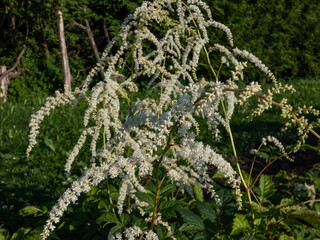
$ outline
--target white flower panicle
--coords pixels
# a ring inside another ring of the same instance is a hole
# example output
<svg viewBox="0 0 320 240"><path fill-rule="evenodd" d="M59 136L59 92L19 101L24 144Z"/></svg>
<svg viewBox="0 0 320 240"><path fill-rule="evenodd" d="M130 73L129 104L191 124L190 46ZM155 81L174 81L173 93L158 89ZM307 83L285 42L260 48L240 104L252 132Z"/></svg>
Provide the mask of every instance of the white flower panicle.
<svg viewBox="0 0 320 240"><path fill-rule="evenodd" d="M267 144L267 142L273 143L279 150L284 157L285 155L285 158L293 162L294 160L291 158L290 158L283 145L278 139L273 136L267 136L266 138L262 138L262 143L265 147Z"/></svg>
<svg viewBox="0 0 320 240"><path fill-rule="evenodd" d="M247 62L238 60L238 56L252 63L273 81L274 87L263 97L257 98L260 102L253 114L258 115L272 106L273 95L286 91L294 91L293 87L279 84L268 68L257 58L249 52L233 47L233 38L230 29L223 24L215 21L209 7L201 0L155 0L151 2L145 2L124 20L119 33L109 43L102 55L102 66L98 64L90 72L81 88L64 94L58 93L55 98L48 98L46 104L30 120L30 141L27 151L27 156L35 145L41 122L56 107L85 99L89 103L83 117L83 130L69 157L65 166L66 173L70 173L72 164L84 146L86 141L90 141L92 164L78 180L74 181L61 197L51 211L41 238L46 239L59 221L70 204L76 202L80 195L107 178L118 178L120 183L117 211L119 215L126 211L130 214L136 207L142 216L149 216L145 209L148 204L137 197L137 192L147 192L144 180L149 177L154 178L154 171L162 167L168 171L166 177L174 182L181 191L193 196L193 186L197 184L219 203L220 199L213 187L209 165L215 166L227 179L235 194L239 207L241 207L240 179L230 164L217 151L199 141L197 135L202 134L198 119L204 122L217 141L220 137L220 124L229 132L230 124L236 104L243 105L252 96L261 96L261 86L256 82L249 83L244 90L238 89L239 80L243 80ZM129 226L123 232L110 237L110 239L142 239L159 239L152 230L143 231L137 226ZM230 70L230 79L226 80L211 66L209 54L219 54L223 67ZM131 94L138 91L137 81L143 83L152 91L152 97L134 100ZM224 31L229 43L227 47L218 43L218 39L212 38L210 31ZM207 62L200 66L209 64L215 78L211 78L209 72L204 77L200 75L204 68L199 66L203 59L202 53L207 54ZM282 104L282 115L291 121L292 109L284 100ZM121 69L128 55L133 56L131 72ZM161 219L161 215L157 212L154 224L161 224L171 232L170 225ZM305 127L299 132L303 134L317 124L311 126L300 116L300 122ZM319 111L307 108L300 108L297 114L310 113L319 115ZM100 73L101 66L104 72L104 80L94 84L93 79ZM284 154L284 148L276 138L265 139L273 142ZM159 32L151 27L153 23L164 29ZM130 208L126 209L125 199L131 198ZM123 116L127 109L127 116Z"/></svg>
<svg viewBox="0 0 320 240"><path fill-rule="evenodd" d="M76 89L75 89L73 93L67 91L64 93L56 92L56 97L48 97L46 100L45 106L41 107L41 109L35 114L31 116L30 124L29 125L30 129L29 140L29 145L27 148L26 154L28 157L32 149L36 144L37 143L36 138L39 133L40 125L45 116L48 116L52 110L61 105L64 105L72 102L80 92L78 88Z"/></svg>

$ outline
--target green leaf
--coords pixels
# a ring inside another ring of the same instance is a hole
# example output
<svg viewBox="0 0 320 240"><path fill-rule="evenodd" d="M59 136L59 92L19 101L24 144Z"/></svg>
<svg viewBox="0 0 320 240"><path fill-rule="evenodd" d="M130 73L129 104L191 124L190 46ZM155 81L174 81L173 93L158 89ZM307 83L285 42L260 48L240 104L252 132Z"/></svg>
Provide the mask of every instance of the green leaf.
<svg viewBox="0 0 320 240"><path fill-rule="evenodd" d="M5 229L1 228L3 229L0 229L0 240L8 240L10 235L9 231Z"/></svg>
<svg viewBox="0 0 320 240"><path fill-rule="evenodd" d="M165 238L168 232L166 228L167 227L165 227L162 225L157 225L155 229L156 229L156 232L159 237L160 240L162 239L166 239Z"/></svg>
<svg viewBox="0 0 320 240"><path fill-rule="evenodd" d="M176 191L177 189L177 187L175 185L171 184L170 185L166 185L165 187L161 189L160 194L161 196L165 196L172 192Z"/></svg>
<svg viewBox="0 0 320 240"><path fill-rule="evenodd" d="M99 209L109 209L110 203L109 199L102 199L99 201L98 208Z"/></svg>
<svg viewBox="0 0 320 240"><path fill-rule="evenodd" d="M192 185L196 200L202 202L204 201L202 188L201 187L199 184L194 184Z"/></svg>
<svg viewBox="0 0 320 240"><path fill-rule="evenodd" d="M162 201L160 204L159 208L160 210L164 210L170 208L170 209L174 209L182 205L183 204L179 201L177 200L164 200L166 201Z"/></svg>
<svg viewBox="0 0 320 240"><path fill-rule="evenodd" d="M113 192L110 194L110 198L115 201L117 201L119 197L119 192Z"/></svg>
<svg viewBox="0 0 320 240"><path fill-rule="evenodd" d="M207 239L205 234L203 233L198 233L198 235L197 233L193 239L196 240L203 240Z"/></svg>
<svg viewBox="0 0 320 240"><path fill-rule="evenodd" d="M56 152L56 149L52 140L47 138L45 138L44 142L46 146L50 148L53 152Z"/></svg>
<svg viewBox="0 0 320 240"><path fill-rule="evenodd" d="M124 226L122 225L118 225L114 226L114 227L110 229L108 236L110 236L115 235L115 234L123 231L124 230Z"/></svg>
<svg viewBox="0 0 320 240"><path fill-rule="evenodd" d="M182 224L178 230L182 232L190 232L199 231L199 227L195 226L196 225L192 225L188 223L183 223L185 224Z"/></svg>
<svg viewBox="0 0 320 240"><path fill-rule="evenodd" d="M281 233L280 238L279 236L279 240L294 240L295 238L291 236L286 235L285 233Z"/></svg>
<svg viewBox="0 0 320 240"><path fill-rule="evenodd" d="M130 221L130 216L128 214L124 213L120 216L120 220L121 222L124 226L128 225L128 224Z"/></svg>
<svg viewBox="0 0 320 240"><path fill-rule="evenodd" d="M153 196L149 195L148 193L140 192L136 192L135 194L138 198L141 201L146 202L148 203L150 207L154 207L154 200Z"/></svg>
<svg viewBox="0 0 320 240"><path fill-rule="evenodd" d="M305 208L294 212L293 213L291 216L297 219L298 219L302 220L306 222L312 226L316 229L320 229L320 218L317 212L312 210L308 209Z"/></svg>
<svg viewBox="0 0 320 240"><path fill-rule="evenodd" d="M181 232L176 232L175 236L177 240L188 240L190 239L186 237L186 235Z"/></svg>
<svg viewBox="0 0 320 240"><path fill-rule="evenodd" d="M245 236L240 239L241 240L256 240L256 238L252 236Z"/></svg>
<svg viewBox="0 0 320 240"><path fill-rule="evenodd" d="M28 206L20 210L19 211L19 215L23 216L26 217L24 216L28 216L32 215L37 216L37 214L42 212L42 210L34 206Z"/></svg>
<svg viewBox="0 0 320 240"><path fill-rule="evenodd" d="M105 224L105 225L113 223L118 224L120 224L120 222L114 213L107 212L109 213L106 213L102 215L97 219L97 223L100 224L106 223Z"/></svg>
<svg viewBox="0 0 320 240"><path fill-rule="evenodd" d="M256 153L258 157L259 156L261 158L265 159L267 162L270 158L270 155L264 152L260 151Z"/></svg>
<svg viewBox="0 0 320 240"><path fill-rule="evenodd" d="M35 229L30 232L29 232L27 236L22 239L24 240L31 240L40 239L40 234L41 234L43 229L41 228L37 229Z"/></svg>
<svg viewBox="0 0 320 240"><path fill-rule="evenodd" d="M229 191L230 190L224 189L226 188L221 188L221 189L217 191L217 195L218 195L221 201L222 206L223 206L229 202L232 198L232 196Z"/></svg>
<svg viewBox="0 0 320 240"><path fill-rule="evenodd" d="M235 214L235 218L233 220L232 230L231 235L235 235L245 231L245 230L250 229L250 226L247 219L246 219L244 215L239 214Z"/></svg>
<svg viewBox="0 0 320 240"><path fill-rule="evenodd" d="M22 227L18 229L12 236L10 240L24 240L26 236L31 230L31 228L26 228Z"/></svg>
<svg viewBox="0 0 320 240"><path fill-rule="evenodd" d="M217 171L212 177L212 179L225 179L225 178L224 174L220 171Z"/></svg>
<svg viewBox="0 0 320 240"><path fill-rule="evenodd" d="M202 214L212 222L215 223L216 221L216 214L212 207L209 204L201 202L197 202L196 205L196 206Z"/></svg>
<svg viewBox="0 0 320 240"><path fill-rule="evenodd" d="M260 178L259 186L260 194L260 200L262 203L264 199L266 199L270 197L276 192L274 183L273 182L270 177L266 175L262 175Z"/></svg>
<svg viewBox="0 0 320 240"><path fill-rule="evenodd" d="M185 222L191 225L198 227L199 229L203 230L205 227L203 220L197 215L191 211L186 209L180 209L179 211L184 221Z"/></svg>

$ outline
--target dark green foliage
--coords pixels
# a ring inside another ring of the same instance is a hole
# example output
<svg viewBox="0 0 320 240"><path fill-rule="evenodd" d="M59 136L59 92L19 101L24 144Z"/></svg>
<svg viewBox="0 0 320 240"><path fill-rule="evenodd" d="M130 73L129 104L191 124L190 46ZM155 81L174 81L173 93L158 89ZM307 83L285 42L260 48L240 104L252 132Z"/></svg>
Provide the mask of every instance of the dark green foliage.
<svg viewBox="0 0 320 240"><path fill-rule="evenodd" d="M108 41L104 29L105 24L110 39L118 33L121 24L125 17L141 4L142 0L137 1L127 0L95 1L91 0L75 1L44 1L40 0L30 1L16 1L4 0L0 12L1 21L0 32L0 65L12 66L22 48L26 35L26 29L29 28L29 34L26 52L23 57L23 63L28 71L17 79L12 80L9 89L9 96L29 96L31 91L51 93L58 89L62 89L63 83L57 31L57 7L62 6L64 16L65 32L71 71L74 79L74 86L79 85L85 77L90 67L94 66L96 62L86 31L77 27L67 27L75 21L85 26L85 18L89 21L99 51L102 52ZM226 0L206 0L213 13L214 19L228 25L233 33L235 45L241 49L247 49L257 56L279 77L283 78L315 76L320 76L320 56L318 44L320 36L320 5L317 0L298 1L272 0L255 1L251 0L232 1ZM247 71L251 79L262 78L255 70L249 67ZM211 33L212 38L218 37L223 41L225 37L220 31ZM9 11L5 15L5 5ZM22 70L21 64L17 71ZM218 58L214 54L211 58Z"/></svg>
<svg viewBox="0 0 320 240"><path fill-rule="evenodd" d="M57 22L58 24L57 10L61 5L63 13L68 54L71 72L74 79L74 86L81 84L87 74L89 69L94 66L96 62L91 45L86 31L77 27L67 27L74 22L85 25L85 19L89 21L98 49L101 53L106 46L109 40L104 32L103 24L105 24L110 39L119 31L121 23L128 14L132 12L142 1L94 1L90 0L78 1L44 1L40 0L30 1L16 1L4 0L0 10L0 65L6 65L8 69L13 65L24 43L27 29L29 29L29 34L27 42L27 50L23 57L23 63L27 69L26 73L17 79L11 81L9 89L9 96L23 96L30 95L30 92L39 92L52 93L56 90L63 88L63 81L61 64L59 52L59 44ZM23 68L21 64L16 70L19 71ZM9 11L5 15L5 6Z"/></svg>
<svg viewBox="0 0 320 240"><path fill-rule="evenodd" d="M264 0L260 1L252 0L231 1L227 0L221 0L219 1L207 1L211 7L215 18L230 27L234 37L235 45L241 49L245 49L251 52L261 59L277 76L283 78L301 76L318 76L320 73L320 54L317 42L320 36L320 6L319 1L315 0L300 1L274 0Z"/></svg>

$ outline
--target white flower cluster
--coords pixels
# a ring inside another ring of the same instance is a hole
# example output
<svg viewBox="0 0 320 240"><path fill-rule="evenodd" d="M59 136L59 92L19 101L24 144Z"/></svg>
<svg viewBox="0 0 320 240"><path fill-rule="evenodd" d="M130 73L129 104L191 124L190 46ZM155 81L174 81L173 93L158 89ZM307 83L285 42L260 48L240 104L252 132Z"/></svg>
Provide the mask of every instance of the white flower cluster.
<svg viewBox="0 0 320 240"><path fill-rule="evenodd" d="M262 61L252 54L245 50L241 50L237 48L233 49L234 54L242 57L250 61L251 62L258 68L263 72L272 80L275 85L277 84L277 81L274 75L265 64L262 63Z"/></svg>
<svg viewBox="0 0 320 240"><path fill-rule="evenodd" d="M60 93L58 90L56 93L56 97L48 97L46 100L45 106L41 107L41 109L35 114L31 116L31 120L29 125L30 129L29 140L29 145L27 148L26 154L28 157L32 149L36 144L37 143L36 138L39 133L40 125L45 116L48 116L52 110L61 105L64 105L72 102L80 92L78 88L72 93L68 91L64 93Z"/></svg>
<svg viewBox="0 0 320 240"><path fill-rule="evenodd" d="M251 82L250 84L246 86L245 91L242 92L239 97L240 97L239 103L240 105L244 105L250 97L257 93L258 93L262 90L260 85L256 82Z"/></svg>
<svg viewBox="0 0 320 240"><path fill-rule="evenodd" d="M229 133L231 120L236 104L242 104L251 96L259 93L262 89L256 81L250 84L243 90L238 89L237 80L243 79L246 62L239 61L236 56L244 58L252 63L273 80L275 87L261 101L258 113L271 106L273 93L293 89L277 83L275 77L259 59L247 52L233 47L233 39L230 29L221 23L214 21L209 7L202 0L189 0L185 3L180 0L156 0L152 2L145 2L131 15L126 18L118 35L111 41L102 55L103 66L98 65L90 72L81 89L58 95L54 98L48 98L46 103L30 121L30 143L27 151L28 155L36 143L40 123L56 106L85 99L90 103L83 117L84 128L66 163L65 170L70 173L72 164L78 155L85 142L91 140L90 145L92 164L80 178L72 183L71 187L62 195L50 213L41 238L46 239L65 212L69 204L74 203L82 193L88 192L90 188L107 178L117 178L121 180L117 209L119 216L125 211L129 213L135 208L139 210L142 216L150 214L144 211L148 203L139 200L135 193L147 192L143 180L150 176L154 178L155 172L161 168L168 170L166 177L172 180L181 190L193 196L193 185L198 184L219 202L219 198L213 187L209 165L215 166L227 179L234 192L240 208L241 206L240 179L230 164L215 150L209 146L205 146L197 137L201 132L198 122L199 117L207 124L208 130L213 132L216 139L220 137L219 124L223 125ZM216 79L205 78L198 79L200 56L201 52L207 53L207 59L212 70L209 54L213 54L212 49L222 55L222 61L230 70L232 78L226 81L220 81L216 73ZM157 235L151 230L143 232L139 227L132 225L109 239L143 239L158 239ZM152 97L133 101L128 94L139 90L135 80L142 81L154 91ZM229 41L228 48L209 39L210 30L223 30ZM120 69L129 52L132 57L133 67L130 74ZM91 83L102 67L105 72L103 80L95 84ZM162 220L158 212L154 224L161 224L171 232L170 224ZM125 107L122 100L127 100L130 106L127 117L123 117ZM164 28L160 34L150 27L154 23ZM273 138L269 139L283 151L283 146ZM126 209L126 200L129 196L131 203ZM290 113L291 109L283 107L283 111ZM205 46L213 46L208 52ZM235 93L241 93L239 100Z"/></svg>
<svg viewBox="0 0 320 240"><path fill-rule="evenodd" d="M290 158L283 145L278 139L273 136L267 136L266 138L262 138L262 144L266 146L267 144L267 142L273 143L277 148L278 146L278 148L283 156L285 156L288 160L292 161L294 160Z"/></svg>

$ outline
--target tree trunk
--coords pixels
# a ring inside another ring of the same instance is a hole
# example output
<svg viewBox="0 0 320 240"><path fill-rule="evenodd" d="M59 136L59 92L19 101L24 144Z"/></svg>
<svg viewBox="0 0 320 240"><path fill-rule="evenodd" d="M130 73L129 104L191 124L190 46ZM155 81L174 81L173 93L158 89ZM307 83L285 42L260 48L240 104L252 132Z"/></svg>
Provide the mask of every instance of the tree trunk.
<svg viewBox="0 0 320 240"><path fill-rule="evenodd" d="M72 79L73 81L72 76L70 70L67 53L67 49L65 39L64 29L63 16L61 9L58 9L59 21L58 26L58 30L60 47L62 64L64 80L64 90L67 91L71 91Z"/></svg>
<svg viewBox="0 0 320 240"><path fill-rule="evenodd" d="M0 98L0 102L6 102L7 100L7 94L9 82L9 78L6 76L4 76L1 80L1 85ZM1 75L7 71L6 68L6 66L0 66L0 75Z"/></svg>

